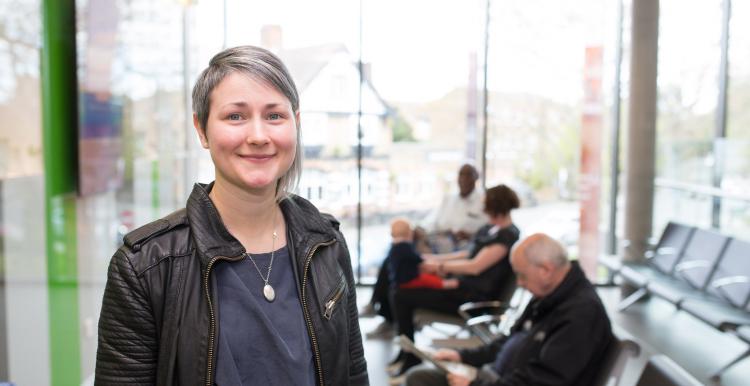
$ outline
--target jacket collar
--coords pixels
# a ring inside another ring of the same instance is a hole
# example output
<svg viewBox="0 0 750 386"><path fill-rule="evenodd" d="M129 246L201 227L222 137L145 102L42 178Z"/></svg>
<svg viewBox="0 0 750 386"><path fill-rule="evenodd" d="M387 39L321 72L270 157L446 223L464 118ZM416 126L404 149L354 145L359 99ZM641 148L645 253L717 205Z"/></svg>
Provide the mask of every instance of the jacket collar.
<svg viewBox="0 0 750 386"><path fill-rule="evenodd" d="M526 311L521 319L528 319L537 320L545 315L561 303L567 300L578 287L589 282L577 261L572 261L570 269L563 280L553 292L543 298L534 298L530 303Z"/></svg>
<svg viewBox="0 0 750 386"><path fill-rule="evenodd" d="M229 233L209 195L214 182L207 184L196 183L187 201L186 210L193 236L202 264L207 265L210 260L217 256L235 257L245 253L245 249L239 241ZM311 248L312 244L329 241L335 238L336 233L334 228L337 224L331 216L331 221L326 221L314 206L305 199L294 195L281 201L280 206L286 222L289 237L287 243L293 243L294 251L305 252Z"/></svg>
<svg viewBox="0 0 750 386"><path fill-rule="evenodd" d="M584 281L588 281L579 264L577 261L572 261L570 269L563 280L554 291L544 298L540 299L539 306L543 311L551 308L567 299L574 290L577 287Z"/></svg>
<svg viewBox="0 0 750 386"><path fill-rule="evenodd" d="M305 199L294 194L280 202L280 207L285 219L287 226L287 231L294 243L297 250L306 252L313 244L327 242L333 240L336 236L339 223L332 216L321 214L315 206Z"/></svg>

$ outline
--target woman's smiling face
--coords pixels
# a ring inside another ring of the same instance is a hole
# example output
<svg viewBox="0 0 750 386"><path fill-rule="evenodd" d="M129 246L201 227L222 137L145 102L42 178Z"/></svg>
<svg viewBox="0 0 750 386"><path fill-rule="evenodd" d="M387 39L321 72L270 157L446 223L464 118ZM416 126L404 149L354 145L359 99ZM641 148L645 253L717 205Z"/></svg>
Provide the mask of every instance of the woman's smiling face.
<svg viewBox="0 0 750 386"><path fill-rule="evenodd" d="M210 94L210 108L206 127L198 130L203 147L209 149L216 171L216 183L228 183L243 190L254 191L271 188L275 191L277 181L290 168L295 156L299 114L293 111L290 101L281 93L272 86L239 72L233 72L225 77Z"/></svg>

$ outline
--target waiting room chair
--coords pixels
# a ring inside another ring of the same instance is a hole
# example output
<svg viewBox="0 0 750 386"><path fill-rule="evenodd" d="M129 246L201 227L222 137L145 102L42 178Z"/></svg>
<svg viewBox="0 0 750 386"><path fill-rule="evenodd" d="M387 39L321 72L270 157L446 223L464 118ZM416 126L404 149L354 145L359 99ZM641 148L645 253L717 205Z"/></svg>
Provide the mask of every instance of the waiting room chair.
<svg viewBox="0 0 750 386"><path fill-rule="evenodd" d="M436 323L442 323L462 327L466 327L466 321L473 317L485 314L504 314L508 308L512 307L511 302L516 291L516 281L513 275L512 280L508 280L501 285L494 300L489 301L467 302L460 306L456 314L447 314L426 309L416 309L414 315L414 324L417 331L427 326L431 326ZM457 334L445 334L454 336Z"/></svg>
<svg viewBox="0 0 750 386"><path fill-rule="evenodd" d="M481 340L485 344L489 344L500 335L506 335L510 333L510 329L523 312L530 301L532 297L531 293L523 289L519 288L514 294L505 312L501 313L494 313L475 316L466 320L466 328Z"/></svg>
<svg viewBox="0 0 750 386"><path fill-rule="evenodd" d="M462 331L468 331L472 336L468 338L458 337L458 332L444 339L433 339L432 345L435 347L456 349L461 348L473 347L489 343L500 335L509 333L511 327L522 313L532 296L528 291L518 287L508 302L495 301L466 303L460 307L458 311L464 321L460 325Z"/></svg>
<svg viewBox="0 0 750 386"><path fill-rule="evenodd" d="M693 316L717 329L724 331L729 331L744 325L750 325L750 243L739 239L732 239L728 245L721 261L711 282L706 289L709 295L703 298L689 298L682 301L681 308Z"/></svg>
<svg viewBox="0 0 750 386"><path fill-rule="evenodd" d="M628 361L633 358L639 355L641 350L639 345L635 342L629 339L623 339L615 338L602 359L600 370L594 382L594 386L616 386L620 385L621 379Z"/></svg>
<svg viewBox="0 0 750 386"><path fill-rule="evenodd" d="M707 289L708 292L725 301L737 308L741 308L746 305L750 300L750 242L737 239L732 239L725 250L724 255L711 280L711 282Z"/></svg>
<svg viewBox="0 0 750 386"><path fill-rule="evenodd" d="M647 288L650 274L654 272L660 272L666 275L671 275L679 262L685 247L695 231L695 228L674 222L669 222L662 233L660 238L654 250L649 251L644 255L647 259L647 263L635 263L623 264L617 275L629 284L637 289L636 291L621 301L617 308L621 311L627 308L644 297L649 293Z"/></svg>
<svg viewBox="0 0 750 386"><path fill-rule="evenodd" d="M720 380L722 374L731 367L745 359L750 357L750 346L745 351L736 357L731 361L718 370L713 373L711 377L710 377L712 381L717 382ZM747 344L750 345L750 325L738 327L734 332L735 335L742 340Z"/></svg>
<svg viewBox="0 0 750 386"><path fill-rule="evenodd" d="M698 294L706 288L720 263L724 258L725 249L730 238L726 236L710 230L696 229L687 244L679 261L675 266L671 276L661 273L654 274L647 285L648 292L670 302L679 308L685 298Z"/></svg>
<svg viewBox="0 0 750 386"><path fill-rule="evenodd" d="M700 386L704 384L700 382L668 357L663 355L657 355L650 358L639 379L636 386Z"/></svg>

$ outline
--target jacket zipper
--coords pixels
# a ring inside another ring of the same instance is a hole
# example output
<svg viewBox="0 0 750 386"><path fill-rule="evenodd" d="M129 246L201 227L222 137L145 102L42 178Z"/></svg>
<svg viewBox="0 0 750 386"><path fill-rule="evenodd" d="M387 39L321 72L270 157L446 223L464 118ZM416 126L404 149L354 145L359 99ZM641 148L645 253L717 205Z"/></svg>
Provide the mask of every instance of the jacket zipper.
<svg viewBox="0 0 750 386"><path fill-rule="evenodd" d="M210 271L214 263L218 260L236 261L240 260L245 256L241 253L238 257L232 258L221 256L216 256L209 261L204 278L204 285L209 311L210 321L209 340L207 360L207 369L206 386L211 386L212 382L213 359L214 351L215 330L216 324L211 298L209 291L209 277Z"/></svg>
<svg viewBox="0 0 750 386"><path fill-rule="evenodd" d="M330 241L314 245L310 252L306 258L302 279L302 302L304 314L311 339L319 376L320 386L324 386L322 363L316 336L313 328L306 298L306 286L307 274L311 261L312 257L318 248L322 246L331 246L336 240L334 239Z"/></svg>
<svg viewBox="0 0 750 386"><path fill-rule="evenodd" d="M346 283L343 277L341 282L336 289L336 290L330 300L326 302L325 306L324 317L329 320L331 319L334 309L338 302L341 298L344 293L344 289Z"/></svg>

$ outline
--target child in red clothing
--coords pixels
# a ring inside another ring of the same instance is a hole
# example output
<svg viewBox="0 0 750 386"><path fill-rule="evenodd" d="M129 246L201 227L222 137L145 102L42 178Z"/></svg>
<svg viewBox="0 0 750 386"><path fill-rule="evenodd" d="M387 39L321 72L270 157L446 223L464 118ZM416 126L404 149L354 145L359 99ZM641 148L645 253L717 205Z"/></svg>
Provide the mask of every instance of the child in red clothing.
<svg viewBox="0 0 750 386"><path fill-rule="evenodd" d="M401 288L430 288L437 289L444 288L443 279L439 276L420 272L419 267L423 260L415 248L413 241L414 233L408 221L402 218L397 218L391 222L391 228L392 244L387 256L389 267L389 277L391 286Z"/></svg>

